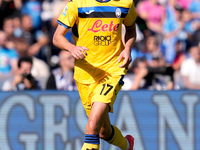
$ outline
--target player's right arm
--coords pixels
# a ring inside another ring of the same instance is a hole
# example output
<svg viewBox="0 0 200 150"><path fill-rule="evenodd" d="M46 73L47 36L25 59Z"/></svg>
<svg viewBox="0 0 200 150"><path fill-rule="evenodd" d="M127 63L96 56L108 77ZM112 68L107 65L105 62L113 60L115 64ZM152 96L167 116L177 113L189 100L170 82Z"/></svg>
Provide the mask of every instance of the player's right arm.
<svg viewBox="0 0 200 150"><path fill-rule="evenodd" d="M81 59L85 58L85 54L86 56L87 54L86 50L89 50L85 47L81 46L76 46L68 41L65 37L66 34L69 29L59 24L58 25L53 37L53 44L59 48L63 50L67 50L67 51L71 52L72 56L77 59Z"/></svg>
<svg viewBox="0 0 200 150"><path fill-rule="evenodd" d="M73 57L77 59L83 59L87 55L86 50L89 50L85 47L81 46L76 46L68 41L65 37L66 34L70 28L74 26L74 25L78 19L78 16L77 1L75 0L71 1L69 1L64 9L62 13L59 17L57 23L58 21L58 25L53 37L53 44L59 48L63 50L65 50L70 51Z"/></svg>

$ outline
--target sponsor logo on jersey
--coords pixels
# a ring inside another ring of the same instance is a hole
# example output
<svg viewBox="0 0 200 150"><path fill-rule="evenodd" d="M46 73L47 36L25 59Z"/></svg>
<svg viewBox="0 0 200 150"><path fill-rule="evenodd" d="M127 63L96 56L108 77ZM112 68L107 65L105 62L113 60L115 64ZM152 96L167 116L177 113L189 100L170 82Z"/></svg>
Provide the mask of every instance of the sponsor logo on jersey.
<svg viewBox="0 0 200 150"><path fill-rule="evenodd" d="M116 17L119 18L120 18L122 13L121 14L121 9L119 8L117 8L115 12Z"/></svg>
<svg viewBox="0 0 200 150"><path fill-rule="evenodd" d="M69 6L66 6L62 14L64 16L66 16L67 11L68 7Z"/></svg>
<svg viewBox="0 0 200 150"><path fill-rule="evenodd" d="M119 25L120 24L114 24L114 21L112 21L108 24L105 23L105 25L101 19L96 20L93 24L92 27L87 30L95 33L102 31L105 32L118 31Z"/></svg>
<svg viewBox="0 0 200 150"><path fill-rule="evenodd" d="M111 36L94 36L94 45L97 46L109 46L109 45L111 42Z"/></svg>

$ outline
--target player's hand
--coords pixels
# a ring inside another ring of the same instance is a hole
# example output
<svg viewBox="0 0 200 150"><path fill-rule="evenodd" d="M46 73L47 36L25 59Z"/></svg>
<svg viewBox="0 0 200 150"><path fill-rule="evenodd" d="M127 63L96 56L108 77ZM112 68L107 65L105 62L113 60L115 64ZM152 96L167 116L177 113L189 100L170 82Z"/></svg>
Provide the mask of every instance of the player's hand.
<svg viewBox="0 0 200 150"><path fill-rule="evenodd" d="M130 50L124 49L121 53L119 57L118 63L121 63L119 62L123 61L123 64L119 66L121 68L126 67L130 64L132 60Z"/></svg>
<svg viewBox="0 0 200 150"><path fill-rule="evenodd" d="M74 58L79 59L84 59L85 57L86 55L87 57L87 52L85 51L90 50L88 48L81 46L76 46L71 50L70 51L71 53Z"/></svg>

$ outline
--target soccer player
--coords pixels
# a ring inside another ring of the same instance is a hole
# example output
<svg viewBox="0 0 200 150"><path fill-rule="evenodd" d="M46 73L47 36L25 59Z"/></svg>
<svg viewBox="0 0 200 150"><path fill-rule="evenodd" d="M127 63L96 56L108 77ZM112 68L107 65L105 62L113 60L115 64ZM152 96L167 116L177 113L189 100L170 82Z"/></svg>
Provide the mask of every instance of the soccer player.
<svg viewBox="0 0 200 150"><path fill-rule="evenodd" d="M133 150L134 138L130 135L124 137L119 129L115 126L111 125L108 113L113 111L113 105L117 95L123 84L123 76L127 73L128 66L131 61L131 49L134 44L136 37L135 22L137 15L135 9L133 0L70 0L58 19L58 25L53 38L53 43L61 49L69 51L75 58L75 71L74 78L75 78L81 99L83 105L89 118L85 131L85 140L81 150L99 150L99 138L106 140L107 142L116 146L124 150ZM65 38L65 34L68 32L69 28L72 28L75 41L75 46ZM124 46L122 40L122 24L125 25L126 32L124 38Z"/></svg>

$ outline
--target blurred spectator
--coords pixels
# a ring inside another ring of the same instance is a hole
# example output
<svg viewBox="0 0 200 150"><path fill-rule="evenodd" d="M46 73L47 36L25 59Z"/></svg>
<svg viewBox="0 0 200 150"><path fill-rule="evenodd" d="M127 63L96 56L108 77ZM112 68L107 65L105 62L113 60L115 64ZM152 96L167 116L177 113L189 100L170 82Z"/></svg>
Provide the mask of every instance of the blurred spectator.
<svg viewBox="0 0 200 150"><path fill-rule="evenodd" d="M34 30L33 26L32 22L33 23L29 15L26 15L22 16L22 33L21 38L24 38L29 45L28 52L28 54L32 56L32 55L38 57L38 58L43 60L46 61L48 53L49 50L47 45L48 45L49 40L46 34L40 30Z"/></svg>
<svg viewBox="0 0 200 150"><path fill-rule="evenodd" d="M42 5L40 1L38 0L27 0L23 6L21 10L22 15L28 15L30 16L33 23L33 29L36 30L40 29L42 25L41 15L42 9Z"/></svg>
<svg viewBox="0 0 200 150"><path fill-rule="evenodd" d="M13 36L16 38L20 38L22 35L22 29L21 16L19 17L20 16L16 16L14 17L13 18L14 31Z"/></svg>
<svg viewBox="0 0 200 150"><path fill-rule="evenodd" d="M193 33L198 29L199 29L200 25L200 21L198 20L193 19L192 13L188 10L186 8L184 11L183 9L182 15L182 19L184 26L183 30L184 28L184 32L185 30L188 34L188 36L192 36Z"/></svg>
<svg viewBox="0 0 200 150"><path fill-rule="evenodd" d="M133 48L131 53L133 62L136 59L134 58L141 57L145 57L147 61L148 64L150 65L154 65L153 57L154 58L158 58L159 56L159 66L163 65L164 63L165 65L165 61L164 58L160 49L160 47L157 37L155 35L151 35L147 37L146 36L143 46L140 50L138 50L134 48Z"/></svg>
<svg viewBox="0 0 200 150"><path fill-rule="evenodd" d="M189 3L189 8L188 9L192 14L194 19L198 19L199 21L200 17L200 0L192 0L190 4Z"/></svg>
<svg viewBox="0 0 200 150"><path fill-rule="evenodd" d="M173 60L174 61L176 53L175 48L175 47L177 40L185 40L187 37L187 35L183 30L184 25L181 19L182 19L182 15L183 9L181 6L177 5L176 0L169 0L166 8L167 12L167 13L163 28L164 36L163 42L163 46L162 50L165 57L165 61L169 64L172 64Z"/></svg>
<svg viewBox="0 0 200 150"><path fill-rule="evenodd" d="M133 82L133 86L132 89L137 89L139 81L142 81L144 85L140 88L150 89L165 90L169 90L174 88L174 78L173 76L174 72L172 67L167 65L165 61L164 57L161 51L159 43L157 38L155 35L151 35L145 39L145 48L138 51L134 51L134 48L132 52L133 61L136 57L136 61L132 64L134 74L136 72L134 79L137 81ZM147 69L147 74L144 78L143 75L144 71L139 71L144 69L138 69L141 64L146 65ZM146 60L145 64L143 58L143 56Z"/></svg>
<svg viewBox="0 0 200 150"><path fill-rule="evenodd" d="M157 2L159 1L157 0L146 0L138 3L137 10L139 18L140 16L144 21L145 19L148 29L150 30L157 33L162 33L162 29L163 23L165 16L165 8Z"/></svg>
<svg viewBox="0 0 200 150"><path fill-rule="evenodd" d="M6 33L7 37L7 45L6 43L7 47L7 48L11 49L15 48L15 46L14 39L15 41L14 32L14 25L13 18L12 17L8 17L4 19L3 24L3 31Z"/></svg>
<svg viewBox="0 0 200 150"><path fill-rule="evenodd" d="M166 62L163 54L161 51L161 47L159 44L156 36L149 36L147 39L146 43L146 47L148 51L151 55L151 59L148 63L148 73L154 77L155 79L153 87L154 88L158 90L163 89L163 90L166 89L166 90L173 89L174 80L173 76L173 72L174 73L172 68L171 65L166 64Z"/></svg>
<svg viewBox="0 0 200 150"><path fill-rule="evenodd" d="M14 25L13 18L12 17L8 17L4 19L3 22L3 31L6 33L9 40L12 40L14 31Z"/></svg>
<svg viewBox="0 0 200 150"><path fill-rule="evenodd" d="M169 90L173 89L173 81L174 83L173 76L173 69L172 67L162 66L154 66L152 67L148 66L146 59L144 57L140 57L135 59L130 69L131 70L133 70L133 74L127 74L124 79L125 84L124 85L122 88L122 90L136 90L140 89L159 90Z"/></svg>
<svg viewBox="0 0 200 150"><path fill-rule="evenodd" d="M159 45L157 37L154 35L147 37L146 44L145 43L147 51L151 56L151 60L148 62L149 66L154 67L158 67L163 66L165 65L165 61L162 53L160 49L160 45Z"/></svg>
<svg viewBox="0 0 200 150"><path fill-rule="evenodd" d="M188 9L188 8L190 4L193 0L178 0L178 2L184 9Z"/></svg>
<svg viewBox="0 0 200 150"><path fill-rule="evenodd" d="M32 55L33 64L31 72L35 79L38 81L41 88L41 89L45 89L46 87L47 82L48 78L50 75L50 69L46 62L44 62L44 61L33 56Z"/></svg>
<svg viewBox="0 0 200 150"><path fill-rule="evenodd" d="M15 40L16 48L18 52L20 57L25 57L27 56L32 57L33 65L31 71L31 72L34 77L39 83L41 87L41 89L45 89L46 87L46 83L48 78L50 74L50 69L46 62L42 61L44 60L39 59L34 56L29 54L28 52L28 48L29 46L27 42L22 38L17 38L19 39Z"/></svg>
<svg viewBox="0 0 200 150"><path fill-rule="evenodd" d="M14 16L15 14L15 16L20 14L20 10L22 6L22 1L20 0L0 0L0 29L2 29L3 21L6 17Z"/></svg>
<svg viewBox="0 0 200 150"><path fill-rule="evenodd" d="M196 30L192 36L192 40L193 44L195 44L199 46L200 46L200 28L197 30Z"/></svg>
<svg viewBox="0 0 200 150"><path fill-rule="evenodd" d="M143 78L148 74L147 66L147 62L145 58L143 57L139 57L134 60L132 65L130 69L130 70L134 72L132 73L128 73L124 78L124 85L122 86L122 90L133 90L144 89L148 89L148 87L152 84L148 82L149 80L148 81Z"/></svg>
<svg viewBox="0 0 200 150"><path fill-rule="evenodd" d="M7 41L7 36L5 32L0 30L0 76L10 74L15 73L15 72L17 69L17 64L18 56L15 50L13 49L9 49L6 47Z"/></svg>
<svg viewBox="0 0 200 150"><path fill-rule="evenodd" d="M155 81L153 85L153 89L158 90L173 90L174 88L174 71L172 67L170 66L163 66L159 67L148 67L148 69L149 73L153 74L155 79L153 80Z"/></svg>
<svg viewBox="0 0 200 150"><path fill-rule="evenodd" d="M199 47L195 46L192 46L189 51L190 57L188 59L184 60L181 66L181 70L180 70L182 77L183 75L183 80L184 88L194 90L194 89L199 90L200 88L200 51Z"/></svg>
<svg viewBox="0 0 200 150"><path fill-rule="evenodd" d="M191 25L190 25L192 29L196 29L195 30L191 30L195 32L192 32L192 35L190 35L190 43L191 45L195 44L199 44L200 38L200 24L199 26L200 22L200 0L193 0L190 4L188 9L190 12L192 17L191 21Z"/></svg>
<svg viewBox="0 0 200 150"><path fill-rule="evenodd" d="M180 70L181 65L184 60L185 60L187 56L186 57L185 49L183 44L180 40L176 42L176 54L173 64L172 62L173 69L178 71L179 70Z"/></svg>
<svg viewBox="0 0 200 150"><path fill-rule="evenodd" d="M32 76L31 72L33 61L32 63L32 58L30 57L21 57L18 62L18 68L19 68L17 73L14 77L13 81L12 82L12 88L15 92L15 90L19 91L23 90L40 89L40 88L37 82L33 76Z"/></svg>
<svg viewBox="0 0 200 150"><path fill-rule="evenodd" d="M59 63L60 67L52 71L52 73L48 80L47 84L46 89L50 89L65 90L74 91L72 90L77 90L77 87L75 81L73 77L73 73L74 63L75 59L73 57L70 52L62 50L59 54Z"/></svg>
<svg viewBox="0 0 200 150"><path fill-rule="evenodd" d="M176 89L177 90L182 88L183 84L183 80L180 73L180 69L183 62L187 57L187 53L185 51L185 47L183 42L181 41L177 41L176 46L176 54L173 64L172 62L172 66L174 70L174 89Z"/></svg>

